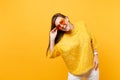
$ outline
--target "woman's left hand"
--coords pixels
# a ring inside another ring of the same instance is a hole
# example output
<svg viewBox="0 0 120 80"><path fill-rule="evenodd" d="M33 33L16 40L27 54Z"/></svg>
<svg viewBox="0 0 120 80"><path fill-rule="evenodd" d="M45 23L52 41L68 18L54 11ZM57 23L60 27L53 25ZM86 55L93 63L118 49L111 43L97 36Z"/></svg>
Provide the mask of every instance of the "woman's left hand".
<svg viewBox="0 0 120 80"><path fill-rule="evenodd" d="M98 54L95 54L94 57L94 69L97 70L99 61L98 60Z"/></svg>

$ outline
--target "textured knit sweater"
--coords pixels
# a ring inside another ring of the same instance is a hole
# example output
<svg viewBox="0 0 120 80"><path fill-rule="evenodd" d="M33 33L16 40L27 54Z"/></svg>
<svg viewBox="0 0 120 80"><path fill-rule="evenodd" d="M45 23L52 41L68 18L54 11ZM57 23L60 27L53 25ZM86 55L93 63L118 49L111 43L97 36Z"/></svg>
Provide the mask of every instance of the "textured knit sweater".
<svg viewBox="0 0 120 80"><path fill-rule="evenodd" d="M93 61L94 57L94 49L97 49L97 46L96 41L94 36L87 28L84 23L85 22L80 21L73 24L74 26L73 30L69 32L66 32L61 39L54 47L52 52L51 53L49 48L48 52L48 56L46 57L50 58L54 58L58 56L62 56L63 59L67 67L69 72L75 75L79 75L83 74L87 72L91 69L92 69L94 65Z"/></svg>

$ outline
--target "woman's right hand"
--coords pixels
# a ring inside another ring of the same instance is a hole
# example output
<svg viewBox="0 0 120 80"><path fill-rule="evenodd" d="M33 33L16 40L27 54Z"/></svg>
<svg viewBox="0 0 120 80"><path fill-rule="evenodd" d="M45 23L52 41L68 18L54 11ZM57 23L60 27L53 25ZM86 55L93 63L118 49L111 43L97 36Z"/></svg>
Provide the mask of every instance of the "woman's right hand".
<svg viewBox="0 0 120 80"><path fill-rule="evenodd" d="M57 33L58 30L55 28L57 27L53 28L54 29L50 31L50 40L55 40Z"/></svg>

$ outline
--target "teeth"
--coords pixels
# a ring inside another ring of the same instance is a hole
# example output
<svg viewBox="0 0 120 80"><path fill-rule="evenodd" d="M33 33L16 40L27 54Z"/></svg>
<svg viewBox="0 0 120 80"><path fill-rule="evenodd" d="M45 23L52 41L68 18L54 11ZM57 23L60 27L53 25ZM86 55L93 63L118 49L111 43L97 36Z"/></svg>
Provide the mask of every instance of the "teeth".
<svg viewBox="0 0 120 80"><path fill-rule="evenodd" d="M66 26L64 26L65 31L66 30Z"/></svg>

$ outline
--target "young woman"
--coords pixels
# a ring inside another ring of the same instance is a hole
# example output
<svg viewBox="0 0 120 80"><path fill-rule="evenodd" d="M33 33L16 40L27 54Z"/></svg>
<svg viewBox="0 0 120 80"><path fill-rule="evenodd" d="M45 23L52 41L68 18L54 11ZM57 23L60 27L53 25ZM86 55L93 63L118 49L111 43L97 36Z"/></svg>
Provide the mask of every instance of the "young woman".
<svg viewBox="0 0 120 80"><path fill-rule="evenodd" d="M98 55L96 42L94 37L92 33L89 32L84 23L85 22L77 22L73 24L69 21L68 17L60 13L57 13L53 15L52 20L50 33L49 37L50 36L49 44L47 50L47 57L52 58L54 58L58 56L62 56L63 59L67 67L69 72L68 73L68 80L80 80L84 77L88 80L99 80L99 76L98 61Z"/></svg>

